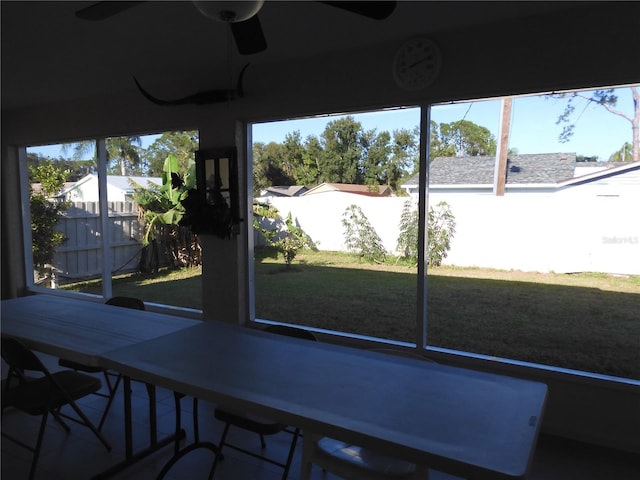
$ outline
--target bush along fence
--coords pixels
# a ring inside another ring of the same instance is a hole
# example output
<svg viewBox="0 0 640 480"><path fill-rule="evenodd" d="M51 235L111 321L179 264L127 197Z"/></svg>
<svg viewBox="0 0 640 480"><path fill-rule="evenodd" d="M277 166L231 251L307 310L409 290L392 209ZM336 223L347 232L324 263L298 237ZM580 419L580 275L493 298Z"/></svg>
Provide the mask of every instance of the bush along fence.
<svg viewBox="0 0 640 480"><path fill-rule="evenodd" d="M501 197L488 195L431 192L427 202L436 215L430 218L430 224L447 227L434 232L441 245L445 245L446 256L430 259L430 263L456 266L559 273L594 272L617 274L640 275L640 224L637 220L637 196L610 197L590 196L574 196L566 194L514 194ZM385 251L397 255L418 256L409 246L416 244L417 230L402 227L403 210L408 197L371 197L339 192L332 192L298 197L265 197L258 199L276 208L284 219L290 214L294 224L303 230L320 250L337 251L349 251L342 222L344 213L350 206L356 204L382 243ZM409 217L404 225L411 225L412 210L404 213ZM398 238L404 236L405 247L399 248ZM444 201L447 206L445 210L437 208ZM429 254L436 252L430 245Z"/></svg>
<svg viewBox="0 0 640 480"><path fill-rule="evenodd" d="M358 255L362 261L374 263L384 263L388 255L398 256L414 264L418 263L418 237L419 223L417 206L413 200L404 198L401 214L398 219L399 223L399 232L395 249L387 249L382 239L363 211L361 207L354 203L347 206L341 216L343 245L342 249ZM287 212L286 221L277 208L266 203L256 202L254 208L254 246L273 246L283 256L287 265L291 263L298 251L304 248L318 249L317 245L298 222L294 222L291 212ZM455 232L455 219L449 205L442 200L437 206L429 208L428 235L428 252L427 261L430 266L439 266L447 255Z"/></svg>

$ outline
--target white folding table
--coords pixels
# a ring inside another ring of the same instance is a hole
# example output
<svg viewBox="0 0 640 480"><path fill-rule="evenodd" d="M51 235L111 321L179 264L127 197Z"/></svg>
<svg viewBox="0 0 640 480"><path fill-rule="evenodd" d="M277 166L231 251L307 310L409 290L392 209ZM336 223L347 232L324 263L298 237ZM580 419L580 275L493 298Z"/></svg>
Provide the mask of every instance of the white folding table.
<svg viewBox="0 0 640 480"><path fill-rule="evenodd" d="M0 305L1 327L2 333L18 338L32 349L57 357L71 360L87 365L103 367L102 356L111 350L134 345L143 341L171 333L201 323L200 321L146 311L117 307L94 302L52 295L33 295L9 300L3 300ZM123 388L125 401L125 459L94 478L106 478L115 474L141 459L175 441L176 435L158 439L156 417L155 384L145 382L149 393L150 433L149 447L136 452L133 451L130 387L130 378L125 375ZM181 439L185 432L175 432Z"/></svg>
<svg viewBox="0 0 640 480"><path fill-rule="evenodd" d="M103 365L136 379L151 383L226 407L259 415L318 434L333 437L374 449L468 479L524 479L528 474L546 401L547 387L541 383L334 345L306 341L213 321L208 321L170 334L104 353L102 357Z"/></svg>
<svg viewBox="0 0 640 480"><path fill-rule="evenodd" d="M9 300L3 300L0 304L1 329L3 333L20 339L32 349L58 357L93 366L100 366L100 359L103 353L180 330L200 323L200 321L174 316L107 305L101 303L51 295L32 295Z"/></svg>

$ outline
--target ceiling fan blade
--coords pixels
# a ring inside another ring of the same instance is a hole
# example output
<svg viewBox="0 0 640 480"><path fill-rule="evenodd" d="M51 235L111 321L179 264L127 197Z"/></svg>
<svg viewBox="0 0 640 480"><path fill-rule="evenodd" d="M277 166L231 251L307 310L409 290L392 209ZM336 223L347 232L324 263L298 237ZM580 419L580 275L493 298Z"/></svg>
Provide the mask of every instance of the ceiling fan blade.
<svg viewBox="0 0 640 480"><path fill-rule="evenodd" d="M342 9L347 11L373 19L381 20L385 19L392 14L396 6L397 1L319 1L319 3Z"/></svg>
<svg viewBox="0 0 640 480"><path fill-rule="evenodd" d="M75 12L75 15L79 18L84 20L97 21L104 20L145 2L143 1L101 1Z"/></svg>
<svg viewBox="0 0 640 480"><path fill-rule="evenodd" d="M264 51L267 47L266 40L257 14L252 17L242 22L233 22L229 24L237 47L240 54L245 55L257 53Z"/></svg>

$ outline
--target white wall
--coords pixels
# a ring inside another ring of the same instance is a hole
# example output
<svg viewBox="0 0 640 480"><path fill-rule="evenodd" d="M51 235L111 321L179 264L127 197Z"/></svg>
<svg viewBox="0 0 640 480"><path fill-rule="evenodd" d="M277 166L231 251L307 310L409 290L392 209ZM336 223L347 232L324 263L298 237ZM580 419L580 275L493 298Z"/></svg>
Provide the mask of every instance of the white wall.
<svg viewBox="0 0 640 480"><path fill-rule="evenodd" d="M449 204L456 220L456 232L445 264L513 270L566 273L585 271L640 275L640 217L637 210L639 195L597 196L590 192L578 195L579 188L552 194L508 194L502 197L490 195L430 194L429 205L434 208L441 200ZM297 223L317 243L320 250L345 250L342 220L342 214L349 205L358 204L382 240L388 251L395 253L402 207L409 197L376 198L337 192L290 198L273 196L268 200L278 209L283 218L290 212Z"/></svg>

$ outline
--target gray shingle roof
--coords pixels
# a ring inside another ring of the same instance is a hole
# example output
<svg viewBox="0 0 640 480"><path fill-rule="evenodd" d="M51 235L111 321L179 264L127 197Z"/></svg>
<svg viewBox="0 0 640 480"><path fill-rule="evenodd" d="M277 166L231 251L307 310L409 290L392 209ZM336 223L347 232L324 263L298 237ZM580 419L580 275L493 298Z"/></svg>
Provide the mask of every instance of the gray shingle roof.
<svg viewBox="0 0 640 480"><path fill-rule="evenodd" d="M573 178L577 162L575 153L546 153L544 154L531 154L509 155L507 166L507 184L555 184ZM473 157L437 157L431 161L429 172L431 185L489 185L494 183L495 156L475 156ZM416 175L406 182L407 185L418 184L418 176Z"/></svg>
<svg viewBox="0 0 640 480"><path fill-rule="evenodd" d="M296 185L294 186L270 186L266 188L262 195L281 196L292 197L300 195L308 190L305 186Z"/></svg>

